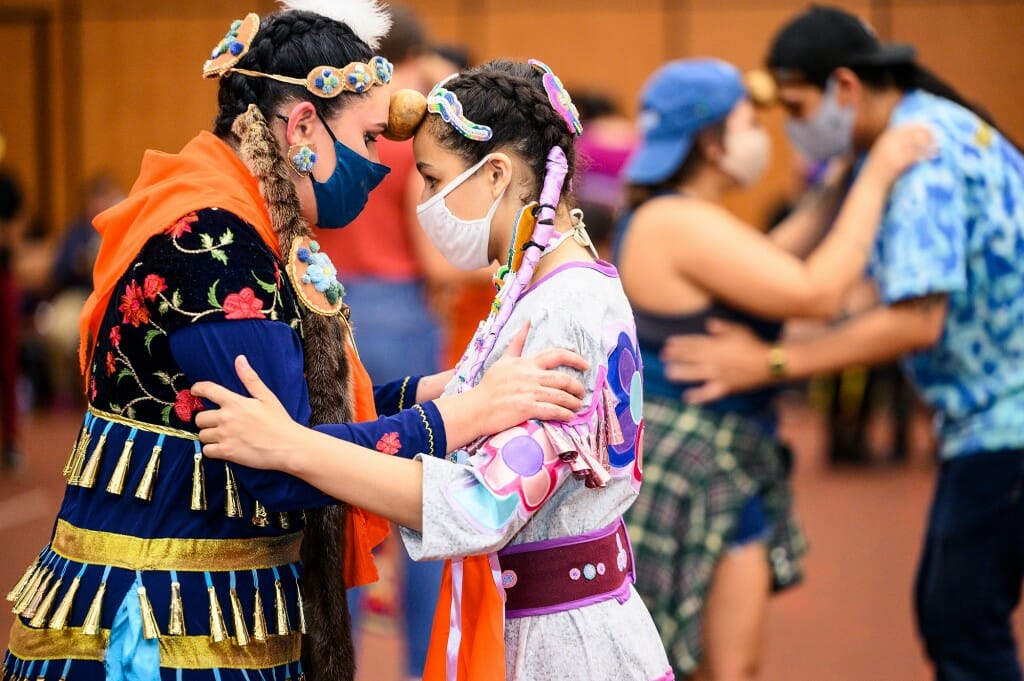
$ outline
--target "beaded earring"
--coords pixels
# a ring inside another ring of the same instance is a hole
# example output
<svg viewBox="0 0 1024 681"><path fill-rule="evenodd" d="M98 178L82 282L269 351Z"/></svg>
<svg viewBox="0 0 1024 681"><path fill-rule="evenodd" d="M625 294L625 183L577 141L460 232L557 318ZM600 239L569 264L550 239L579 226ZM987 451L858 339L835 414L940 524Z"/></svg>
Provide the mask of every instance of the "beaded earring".
<svg viewBox="0 0 1024 681"><path fill-rule="evenodd" d="M287 153L288 159L292 167L299 175L304 177L309 175L313 168L317 159L315 144L311 143L298 143L290 146Z"/></svg>

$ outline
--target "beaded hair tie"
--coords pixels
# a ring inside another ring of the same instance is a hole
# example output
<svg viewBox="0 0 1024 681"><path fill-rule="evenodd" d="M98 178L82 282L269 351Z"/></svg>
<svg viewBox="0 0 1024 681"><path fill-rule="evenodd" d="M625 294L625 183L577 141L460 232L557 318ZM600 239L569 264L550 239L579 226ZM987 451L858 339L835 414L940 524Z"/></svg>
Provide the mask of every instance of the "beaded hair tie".
<svg viewBox="0 0 1024 681"><path fill-rule="evenodd" d="M233 22L227 34L215 48L203 67L203 77L208 78L218 78L234 73L255 77L266 78L303 87L319 98L334 98L344 92L362 93L377 85L390 84L394 67L385 57L375 56L368 63L352 62L342 68L324 65L313 68L304 79L237 68L234 67L248 52L260 26L259 16L251 12L244 19Z"/></svg>
<svg viewBox="0 0 1024 681"><path fill-rule="evenodd" d="M464 136L469 139L476 141L490 141L494 131L488 126L472 122L464 114L463 106L456 95L442 86L457 74L452 75L436 85L427 98L426 105L428 112L439 114L444 121L448 123Z"/></svg>
<svg viewBox="0 0 1024 681"><path fill-rule="evenodd" d="M537 59L529 59L528 63L543 74L542 81L552 107L560 114L565 121L571 133L578 136L584 132L577 107L573 103L569 94L562 82L547 65Z"/></svg>

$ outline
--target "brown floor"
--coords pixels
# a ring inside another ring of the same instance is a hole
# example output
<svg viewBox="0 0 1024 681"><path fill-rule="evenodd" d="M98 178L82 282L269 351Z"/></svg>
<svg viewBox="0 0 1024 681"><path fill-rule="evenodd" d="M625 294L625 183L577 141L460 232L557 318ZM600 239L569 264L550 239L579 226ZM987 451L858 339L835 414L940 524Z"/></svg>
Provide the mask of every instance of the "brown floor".
<svg viewBox="0 0 1024 681"><path fill-rule="evenodd" d="M934 471L927 457L916 457L908 465L838 470L827 468L822 459L823 432L820 419L806 408L789 408L784 427L791 434L797 460L796 486L798 509L812 544L805 584L772 602L762 680L771 681L922 681L930 676L914 633L910 603L910 588ZM77 416L68 413L31 417L24 436L25 466L18 475L0 474L0 585L12 585L48 537L63 489L59 471L78 426ZM400 681L402 650L393 626L385 625L363 635L359 681ZM12 617L8 608L0 609L0 631L7 631Z"/></svg>

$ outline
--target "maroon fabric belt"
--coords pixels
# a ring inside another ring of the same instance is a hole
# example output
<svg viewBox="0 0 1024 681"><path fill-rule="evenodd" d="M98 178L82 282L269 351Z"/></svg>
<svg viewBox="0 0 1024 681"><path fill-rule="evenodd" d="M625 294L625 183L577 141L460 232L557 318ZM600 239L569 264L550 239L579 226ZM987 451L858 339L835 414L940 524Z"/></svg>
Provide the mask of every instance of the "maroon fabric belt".
<svg viewBox="0 0 1024 681"><path fill-rule="evenodd" d="M624 523L621 518L607 527L576 536L510 546L498 553L502 583L506 594L505 613L507 618L517 618L565 611L615 598L621 603L629 598L631 585L635 580L632 550Z"/></svg>

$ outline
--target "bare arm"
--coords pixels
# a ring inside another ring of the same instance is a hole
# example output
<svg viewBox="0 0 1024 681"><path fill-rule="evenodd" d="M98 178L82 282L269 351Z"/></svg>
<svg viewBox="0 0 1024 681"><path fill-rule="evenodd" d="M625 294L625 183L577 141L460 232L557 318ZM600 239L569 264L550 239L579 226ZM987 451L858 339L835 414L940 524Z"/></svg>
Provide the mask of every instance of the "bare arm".
<svg viewBox="0 0 1024 681"><path fill-rule="evenodd" d="M835 371L851 366L879 364L931 346L942 336L949 298L943 293L874 308L818 336L785 342L780 346L786 358L786 379L800 379ZM769 362L769 345L751 334L745 327L717 321L709 325L710 336L680 336L670 339L663 350L667 376L672 380L704 382L687 393L687 400L696 403L711 401L726 395L770 384L780 378L772 375Z"/></svg>
<svg viewBox="0 0 1024 681"><path fill-rule="evenodd" d="M862 276L880 221L891 184L905 168L930 153L932 137L923 126L906 126L888 131L877 143L857 181L852 187L828 236L805 262L770 244L767 238L716 207L703 208L688 216L685 239L676 246L679 271L713 296L755 314L776 318L804 316L832 317L840 310L846 293ZM660 219L671 220L674 216L664 215Z"/></svg>
<svg viewBox="0 0 1024 681"><path fill-rule="evenodd" d="M842 196L850 171L850 164L848 159L832 162L822 185L807 193L797 204L791 214L768 233L769 240L778 247L793 255L802 258L811 252L820 242L829 226L835 218L841 204Z"/></svg>

